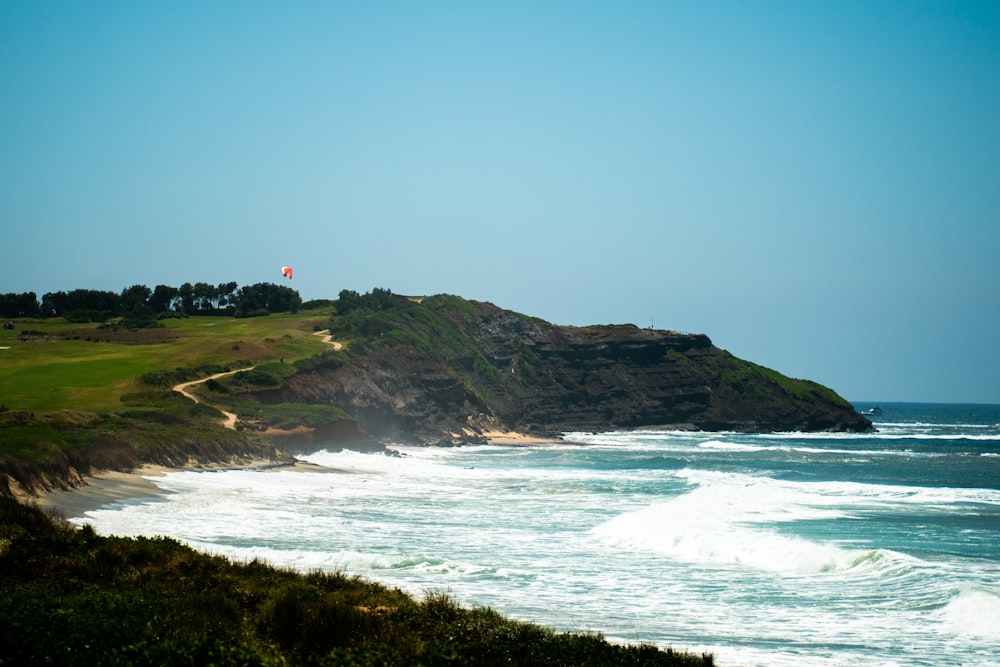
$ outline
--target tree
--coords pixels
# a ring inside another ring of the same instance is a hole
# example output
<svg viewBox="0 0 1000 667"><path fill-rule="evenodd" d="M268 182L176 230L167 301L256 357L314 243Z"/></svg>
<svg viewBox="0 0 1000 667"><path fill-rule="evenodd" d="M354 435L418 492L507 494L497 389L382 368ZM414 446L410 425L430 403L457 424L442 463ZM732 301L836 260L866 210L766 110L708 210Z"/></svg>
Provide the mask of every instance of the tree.
<svg viewBox="0 0 1000 667"><path fill-rule="evenodd" d="M359 307L361 303L361 296L357 291L345 289L339 293L339 298L336 305L336 311L338 315L345 315L351 311Z"/></svg>
<svg viewBox="0 0 1000 667"><path fill-rule="evenodd" d="M176 309L178 306L180 311L186 314L193 314L195 311L195 299L194 288L188 281L180 286L178 294L179 302L175 307Z"/></svg>
<svg viewBox="0 0 1000 667"><path fill-rule="evenodd" d="M214 311L217 300L217 291L214 286L204 282L198 282L193 287L194 306L197 311L208 312Z"/></svg>
<svg viewBox="0 0 1000 667"><path fill-rule="evenodd" d="M247 317L279 312L297 312L301 302L301 298L298 293L290 288L269 283L260 283L244 287L238 293L236 317Z"/></svg>
<svg viewBox="0 0 1000 667"><path fill-rule="evenodd" d="M138 285L138 284L123 290L121 296L120 309L123 313L131 311L138 306L147 306L152 293L150 289L144 285Z"/></svg>
<svg viewBox="0 0 1000 667"><path fill-rule="evenodd" d="M153 311L158 314L167 312L172 308L174 300L178 298L179 292L178 288L160 284L156 286L151 295L148 302Z"/></svg>
<svg viewBox="0 0 1000 667"><path fill-rule="evenodd" d="M237 282L230 282L226 283L220 283L217 288L218 304L219 308L235 307L239 290Z"/></svg>
<svg viewBox="0 0 1000 667"><path fill-rule="evenodd" d="M44 317L62 316L72 321L83 322L102 322L121 313L121 296L113 292L81 289L68 292L47 293L43 296L40 314Z"/></svg>
<svg viewBox="0 0 1000 667"><path fill-rule="evenodd" d="M31 317L39 315L39 304L35 292L26 292L21 294L11 293L0 295L0 316L7 318L16 317Z"/></svg>
<svg viewBox="0 0 1000 667"><path fill-rule="evenodd" d="M394 296L390 289L384 288L373 288L371 292L364 296L365 306L373 310L386 310L398 304L398 298Z"/></svg>
<svg viewBox="0 0 1000 667"><path fill-rule="evenodd" d="M44 294L41 300L40 311L41 317L55 317L60 315L65 305L67 296L65 292L51 292Z"/></svg>

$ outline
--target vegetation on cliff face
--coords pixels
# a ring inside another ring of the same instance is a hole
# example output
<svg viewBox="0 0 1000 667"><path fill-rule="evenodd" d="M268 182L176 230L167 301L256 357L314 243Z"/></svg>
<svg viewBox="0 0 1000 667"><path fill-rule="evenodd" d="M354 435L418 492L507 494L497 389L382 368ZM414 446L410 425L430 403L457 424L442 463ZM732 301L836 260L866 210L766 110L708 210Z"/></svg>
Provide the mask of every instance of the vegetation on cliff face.
<svg viewBox="0 0 1000 667"><path fill-rule="evenodd" d="M595 635L560 634L532 624L510 620L488 608L463 609L444 594L431 594L420 602L396 589L337 573L301 575L258 562L238 563L199 553L169 538L125 538L100 536L87 526L78 531L58 525L36 509L0 497L0 665L124 665L315 666L428 665L615 665L712 666L712 656L682 653L645 646L617 646Z"/></svg>
<svg viewBox="0 0 1000 667"><path fill-rule="evenodd" d="M65 412L46 414L0 411L0 495L15 495L16 491L39 491L78 486L84 476L106 470L130 470L144 463L181 467L194 462L217 462L273 456L273 445L216 425L219 412L209 407L192 403L175 395L156 396L157 410L141 409L126 410L113 415Z"/></svg>
<svg viewBox="0 0 1000 667"><path fill-rule="evenodd" d="M416 300L378 289L369 294L343 293L329 324L331 333L346 349L329 363L294 374L275 392L255 394L261 400L337 404L369 433L383 439L466 442L478 440L487 431L506 430L550 435L568 431L652 427L753 431L784 430L867 430L871 424L833 391L812 382L790 378L717 349L706 336L644 329L629 325L578 327L557 326L483 303L444 294Z"/></svg>

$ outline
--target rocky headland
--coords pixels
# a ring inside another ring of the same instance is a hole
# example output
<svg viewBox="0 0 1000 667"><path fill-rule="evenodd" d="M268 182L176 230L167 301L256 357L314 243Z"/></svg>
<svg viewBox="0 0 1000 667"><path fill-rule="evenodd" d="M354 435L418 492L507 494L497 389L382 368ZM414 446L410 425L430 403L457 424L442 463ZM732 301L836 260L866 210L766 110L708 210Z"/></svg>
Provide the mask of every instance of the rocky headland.
<svg viewBox="0 0 1000 667"><path fill-rule="evenodd" d="M830 389L809 381L789 378L718 349L707 336L618 325L578 327L556 325L481 302L443 295L417 300L385 294L375 307L357 307L331 317L331 336L345 343L341 350L287 378L281 387L246 394L263 403L307 403L339 406L358 427L354 435L346 424L328 426L346 437L366 437L385 442L456 444L484 441L489 434L514 432L551 438L563 432L650 428L753 432L776 431L870 431L872 423Z"/></svg>

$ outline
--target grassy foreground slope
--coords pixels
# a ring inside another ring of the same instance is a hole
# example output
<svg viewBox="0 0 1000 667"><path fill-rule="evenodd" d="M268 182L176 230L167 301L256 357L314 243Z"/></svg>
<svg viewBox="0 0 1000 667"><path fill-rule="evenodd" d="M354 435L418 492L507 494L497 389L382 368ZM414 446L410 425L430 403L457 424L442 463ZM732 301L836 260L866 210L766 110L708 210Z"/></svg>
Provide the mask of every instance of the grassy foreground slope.
<svg viewBox="0 0 1000 667"><path fill-rule="evenodd" d="M199 553L169 538L124 538L99 536L90 529L74 530L57 524L36 509L0 497L0 665L218 665L222 666L373 665L621 665L712 666L712 655L694 655L646 646L616 646L595 635L559 634L532 624L509 620L489 608L463 609L445 595L433 594L419 602L398 590L340 574L298 574L259 563L238 563Z"/></svg>

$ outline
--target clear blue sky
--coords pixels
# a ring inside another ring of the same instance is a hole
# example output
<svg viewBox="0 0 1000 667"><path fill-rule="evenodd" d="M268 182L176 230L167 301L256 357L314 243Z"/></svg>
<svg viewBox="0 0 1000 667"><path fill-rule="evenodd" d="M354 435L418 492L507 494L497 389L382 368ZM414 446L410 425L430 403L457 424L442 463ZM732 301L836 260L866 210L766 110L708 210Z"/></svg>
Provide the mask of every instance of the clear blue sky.
<svg viewBox="0 0 1000 667"><path fill-rule="evenodd" d="M308 300L381 286L403 294L454 293L563 324L628 323L708 334L719 347L787 374L823 382L853 401L1000 401L1000 2L843 1L679 2L20 2L0 1L0 293L85 288L119 291L129 285L281 281L280 266L295 267L293 286Z"/></svg>

